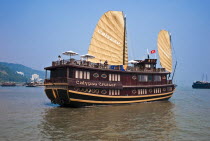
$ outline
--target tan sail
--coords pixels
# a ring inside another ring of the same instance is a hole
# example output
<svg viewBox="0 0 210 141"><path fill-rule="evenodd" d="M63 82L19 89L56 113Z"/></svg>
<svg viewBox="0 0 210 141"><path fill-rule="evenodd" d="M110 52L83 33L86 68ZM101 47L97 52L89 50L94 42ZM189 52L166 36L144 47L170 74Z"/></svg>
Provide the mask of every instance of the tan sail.
<svg viewBox="0 0 210 141"><path fill-rule="evenodd" d="M97 63L101 62L108 61L108 64L115 65L123 65L127 64L128 60L127 49L127 43L125 48L125 21L124 17L123 12L119 11L108 11L101 17L97 24L92 37L88 52L88 53L96 57L90 61L93 62Z"/></svg>
<svg viewBox="0 0 210 141"><path fill-rule="evenodd" d="M165 30L161 30L158 35L158 39L157 43L158 49L158 53L160 58L160 62L161 66L167 70L167 71L172 72L172 51L170 37L169 32Z"/></svg>

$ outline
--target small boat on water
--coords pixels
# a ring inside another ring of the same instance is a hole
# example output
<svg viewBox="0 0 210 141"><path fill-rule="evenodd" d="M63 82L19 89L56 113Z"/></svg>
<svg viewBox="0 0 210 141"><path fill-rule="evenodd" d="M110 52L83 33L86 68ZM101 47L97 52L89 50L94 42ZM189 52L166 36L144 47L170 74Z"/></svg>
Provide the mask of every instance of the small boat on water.
<svg viewBox="0 0 210 141"><path fill-rule="evenodd" d="M172 55L171 36L168 31L162 30L159 32L157 41L158 51L162 68L156 68L157 60L148 58L143 60L134 60L128 61L127 33L126 32L126 19L122 11L107 11L100 19L96 27L92 37L88 52L88 54L80 56L87 60L74 60L71 56L78 54L72 51L65 52L62 54L70 56L70 60L62 60L59 55L58 61L53 61L51 66L45 68L46 72L44 86L45 84L45 92L48 98L54 103L64 106L79 107L93 105L111 105L158 101L167 100L172 97L175 90L176 85L172 83L174 74L172 63ZM47 74L50 70L50 78L47 80ZM173 72L172 77L170 74Z"/></svg>
<svg viewBox="0 0 210 141"><path fill-rule="evenodd" d="M204 81L204 74L202 77L202 81L197 81L193 82L192 88L203 89L210 89L210 82L208 82L207 78L207 74L206 77L206 81Z"/></svg>
<svg viewBox="0 0 210 141"><path fill-rule="evenodd" d="M36 87L37 85L35 83L31 82L27 83L26 82L26 87Z"/></svg>
<svg viewBox="0 0 210 141"><path fill-rule="evenodd" d="M210 82L204 81L196 81L194 82L193 83L192 88L203 89L210 89Z"/></svg>
<svg viewBox="0 0 210 141"><path fill-rule="evenodd" d="M6 87L16 86L16 83L14 82L5 82L1 84L1 86Z"/></svg>

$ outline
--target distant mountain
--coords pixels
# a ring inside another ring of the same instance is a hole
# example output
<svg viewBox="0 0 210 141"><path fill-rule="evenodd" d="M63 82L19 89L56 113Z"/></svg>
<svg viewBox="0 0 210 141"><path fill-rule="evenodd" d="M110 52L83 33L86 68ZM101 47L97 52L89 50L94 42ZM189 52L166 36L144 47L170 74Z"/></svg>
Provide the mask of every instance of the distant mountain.
<svg viewBox="0 0 210 141"><path fill-rule="evenodd" d="M0 82L5 82L9 81L16 82L24 82L29 81L32 76L32 74L38 74L40 78L44 79L44 71L35 70L33 69L20 64L8 63L4 62L0 62ZM20 75L23 73L24 73L24 75Z"/></svg>

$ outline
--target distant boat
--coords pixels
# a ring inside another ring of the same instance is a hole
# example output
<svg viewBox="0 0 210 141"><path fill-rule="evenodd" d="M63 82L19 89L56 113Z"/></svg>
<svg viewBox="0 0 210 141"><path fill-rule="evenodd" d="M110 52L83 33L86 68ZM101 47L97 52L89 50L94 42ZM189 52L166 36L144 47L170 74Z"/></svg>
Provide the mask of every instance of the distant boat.
<svg viewBox="0 0 210 141"><path fill-rule="evenodd" d="M5 87L6 86L16 86L16 83L14 82L4 82L6 83L2 83L1 86Z"/></svg>
<svg viewBox="0 0 210 141"><path fill-rule="evenodd" d="M210 89L210 82L207 81L207 74L206 77L206 81L204 81L204 74L202 77L202 81L197 81L193 82L192 88L205 89Z"/></svg>
<svg viewBox="0 0 210 141"><path fill-rule="evenodd" d="M193 83L192 87L195 88L206 89L210 89L210 82L201 81L197 81Z"/></svg>
<svg viewBox="0 0 210 141"><path fill-rule="evenodd" d="M34 87L38 86L34 83L30 82L31 83L26 83L26 87Z"/></svg>

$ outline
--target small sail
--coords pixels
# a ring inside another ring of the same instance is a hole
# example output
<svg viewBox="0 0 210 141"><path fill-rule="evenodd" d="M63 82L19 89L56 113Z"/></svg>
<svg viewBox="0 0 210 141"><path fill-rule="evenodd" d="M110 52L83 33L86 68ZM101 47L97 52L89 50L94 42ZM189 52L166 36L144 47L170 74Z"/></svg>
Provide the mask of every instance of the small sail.
<svg viewBox="0 0 210 141"><path fill-rule="evenodd" d="M169 32L165 30L161 30L158 35L158 39L157 43L158 49L158 53L160 58L160 62L161 66L167 70L167 71L172 72L172 55L171 40L169 33Z"/></svg>
<svg viewBox="0 0 210 141"><path fill-rule="evenodd" d="M123 65L127 64L128 59L127 50L127 42L125 45L125 21L124 17L123 12L119 11L108 11L101 17L97 24L92 37L88 52L88 53L96 57L92 59L90 59L92 63L93 62L98 63L102 61L103 62L107 60L109 64L116 65Z"/></svg>

